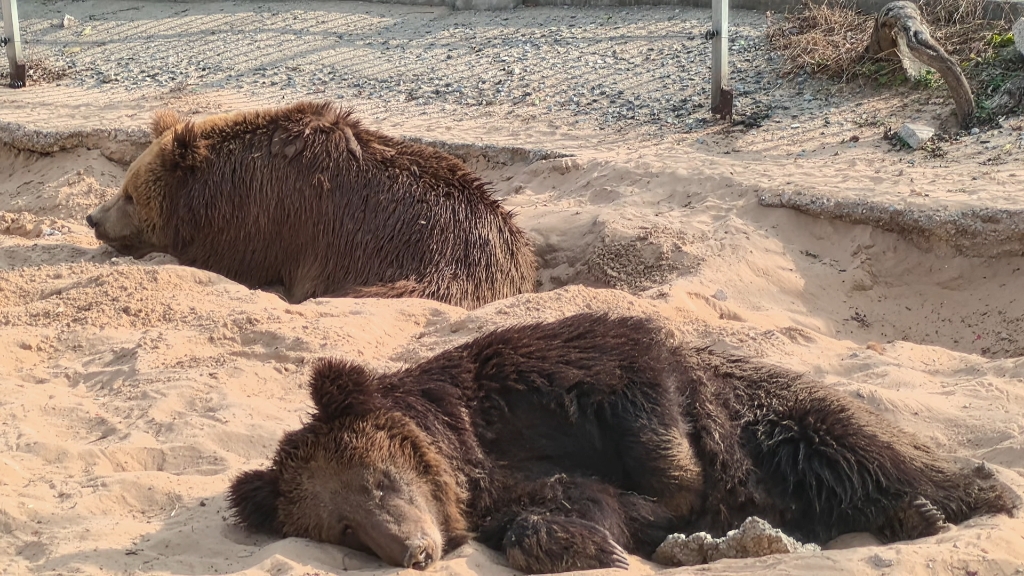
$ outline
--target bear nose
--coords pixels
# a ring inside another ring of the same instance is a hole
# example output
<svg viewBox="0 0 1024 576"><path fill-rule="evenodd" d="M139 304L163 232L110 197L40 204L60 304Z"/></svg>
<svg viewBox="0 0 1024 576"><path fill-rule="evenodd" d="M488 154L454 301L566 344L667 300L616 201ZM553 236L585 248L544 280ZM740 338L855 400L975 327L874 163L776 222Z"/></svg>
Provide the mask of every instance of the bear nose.
<svg viewBox="0 0 1024 576"><path fill-rule="evenodd" d="M404 562L405 566L420 571L425 570L434 560L433 552L427 544L421 544L409 549Z"/></svg>
<svg viewBox="0 0 1024 576"><path fill-rule="evenodd" d="M96 225L96 221L92 218L91 214L88 214L85 219L87 224L90 228L91 228L95 229Z"/></svg>

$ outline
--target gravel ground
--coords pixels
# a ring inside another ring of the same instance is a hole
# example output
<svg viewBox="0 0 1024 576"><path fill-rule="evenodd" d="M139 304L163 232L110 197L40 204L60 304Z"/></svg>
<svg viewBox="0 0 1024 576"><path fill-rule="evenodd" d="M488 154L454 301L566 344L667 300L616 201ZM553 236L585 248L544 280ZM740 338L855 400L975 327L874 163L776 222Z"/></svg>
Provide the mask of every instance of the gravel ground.
<svg viewBox="0 0 1024 576"><path fill-rule="evenodd" d="M599 129L669 128L675 130L700 128L708 117L710 44L702 35L710 25L709 10L667 7L596 8L530 8L499 12L454 12L441 8L341 2L216 2L200 4L77 1L26 5L22 8L23 34L36 82L55 79L61 85L93 89L149 92L222 89L243 93L275 87L290 98L302 95L358 100L361 108L410 107L425 115L457 112L466 118L484 114L542 116ZM732 11L730 43L731 77L740 114L764 105L763 97L781 84L764 43L765 16L753 11Z"/></svg>

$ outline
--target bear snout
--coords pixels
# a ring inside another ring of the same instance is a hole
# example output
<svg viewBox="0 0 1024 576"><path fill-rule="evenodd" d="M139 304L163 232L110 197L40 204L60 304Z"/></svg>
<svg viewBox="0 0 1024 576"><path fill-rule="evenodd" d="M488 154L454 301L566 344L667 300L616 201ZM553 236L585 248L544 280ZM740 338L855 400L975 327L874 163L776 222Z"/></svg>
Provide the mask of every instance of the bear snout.
<svg viewBox="0 0 1024 576"><path fill-rule="evenodd" d="M97 225L96 221L93 219L92 214L88 214L85 219L87 224L91 229L95 229Z"/></svg>
<svg viewBox="0 0 1024 576"><path fill-rule="evenodd" d="M430 566L436 559L433 542L427 540L423 540L416 544L410 546L403 563L405 567L411 568L417 570L424 570Z"/></svg>

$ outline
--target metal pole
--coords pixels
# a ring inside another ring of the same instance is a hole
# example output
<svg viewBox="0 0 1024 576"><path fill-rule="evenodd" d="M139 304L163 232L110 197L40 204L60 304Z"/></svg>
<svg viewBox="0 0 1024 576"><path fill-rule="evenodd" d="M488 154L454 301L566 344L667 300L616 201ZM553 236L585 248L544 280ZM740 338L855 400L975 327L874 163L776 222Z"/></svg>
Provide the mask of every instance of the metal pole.
<svg viewBox="0 0 1024 576"><path fill-rule="evenodd" d="M718 107L721 102L722 88L728 85L728 0L712 0L712 87L711 104L712 108Z"/></svg>
<svg viewBox="0 0 1024 576"><path fill-rule="evenodd" d="M3 43L6 47L10 68L10 80L9 87L14 88L20 88L26 85L27 79L27 71L21 51L21 43L16 0L0 0L4 16L4 28Z"/></svg>

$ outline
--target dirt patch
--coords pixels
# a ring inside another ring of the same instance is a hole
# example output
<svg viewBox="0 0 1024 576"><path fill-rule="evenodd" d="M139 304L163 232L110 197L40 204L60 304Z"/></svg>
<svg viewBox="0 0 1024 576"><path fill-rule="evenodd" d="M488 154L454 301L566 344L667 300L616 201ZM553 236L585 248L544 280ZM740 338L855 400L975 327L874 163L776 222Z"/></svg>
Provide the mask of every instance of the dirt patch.
<svg viewBox="0 0 1024 576"><path fill-rule="evenodd" d="M695 271L698 264L696 258L686 250L688 242L685 235L679 236L664 230L646 230L630 241L609 242L596 246L582 263L585 279L597 284L634 293L638 293L669 282L677 276Z"/></svg>

